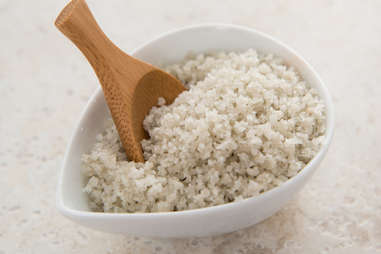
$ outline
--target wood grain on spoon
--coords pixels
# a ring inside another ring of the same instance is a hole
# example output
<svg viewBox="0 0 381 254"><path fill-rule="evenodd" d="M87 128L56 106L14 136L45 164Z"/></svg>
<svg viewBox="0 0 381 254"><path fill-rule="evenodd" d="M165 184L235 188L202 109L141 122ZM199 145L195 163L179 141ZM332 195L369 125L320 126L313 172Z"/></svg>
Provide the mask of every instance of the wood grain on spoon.
<svg viewBox="0 0 381 254"><path fill-rule="evenodd" d="M169 105L185 88L176 78L157 68L147 63L143 62L128 55L121 50L109 40L99 27L84 0L72 0L62 11L56 19L55 24L59 30L71 40L81 51L84 54L96 73L103 89L104 95L128 158L137 162L144 162L143 154L140 141L148 136L143 128L143 120L153 106L157 105L159 97L163 97Z"/></svg>

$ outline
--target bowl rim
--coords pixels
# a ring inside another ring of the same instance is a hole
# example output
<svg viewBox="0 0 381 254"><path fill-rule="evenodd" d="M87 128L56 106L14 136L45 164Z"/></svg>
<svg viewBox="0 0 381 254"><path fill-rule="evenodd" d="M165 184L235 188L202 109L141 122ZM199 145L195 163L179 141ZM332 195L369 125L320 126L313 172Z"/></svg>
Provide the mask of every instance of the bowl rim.
<svg viewBox="0 0 381 254"><path fill-rule="evenodd" d="M317 86L320 86L321 94L326 107L326 131L324 140L319 151L303 169L296 175L278 186L259 195L234 202L207 207L187 210L166 212L136 213L121 213L99 212L77 210L72 208L67 207L64 203L62 196L63 179L64 173L69 156L71 150L76 136L80 130L81 122L85 115L101 93L101 87L98 87L87 102L76 123L76 127L72 133L64 155L63 162L59 175L56 197L56 206L61 213L69 217L93 218L106 219L128 218L143 219L149 217L157 218L157 219L170 216L173 217L186 217L195 215L200 213L205 214L229 210L242 205L252 203L256 203L273 196L306 177L315 168L314 165L319 164L326 153L332 140L334 129L334 108L331 96L326 86L314 68L298 53L293 49L277 39L256 29L245 26L223 23L202 23L199 24L172 29L157 36L134 49L129 53L133 56L148 45L158 41L170 35L181 32L193 30L209 28L220 29L224 29L228 28L253 33L265 38L279 45L298 59L312 74L317 81Z"/></svg>

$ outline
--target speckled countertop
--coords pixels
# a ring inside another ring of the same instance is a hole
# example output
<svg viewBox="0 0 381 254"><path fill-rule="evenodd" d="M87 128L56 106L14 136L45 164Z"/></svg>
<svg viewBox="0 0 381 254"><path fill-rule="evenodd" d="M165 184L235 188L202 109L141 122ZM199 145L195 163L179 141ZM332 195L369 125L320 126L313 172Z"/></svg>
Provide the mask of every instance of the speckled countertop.
<svg viewBox="0 0 381 254"><path fill-rule="evenodd" d="M97 232L75 224L60 215L55 207L55 193L58 174L70 135L88 98L99 85L89 65L74 46L53 27L54 18L67 1L44 1L0 0L0 201L0 254L19 253L198 253L283 253L381 253L381 57L381 0L341 0L304 1L294 0L270 1L238 1L198 0L194 1L88 0L103 29L124 50L128 51L167 30L201 22L223 22L251 26L277 37L301 53L319 72L333 95L336 114L336 131L329 153L312 179L299 195L282 210L264 222L244 230L221 236L197 239L165 240L120 236Z"/></svg>

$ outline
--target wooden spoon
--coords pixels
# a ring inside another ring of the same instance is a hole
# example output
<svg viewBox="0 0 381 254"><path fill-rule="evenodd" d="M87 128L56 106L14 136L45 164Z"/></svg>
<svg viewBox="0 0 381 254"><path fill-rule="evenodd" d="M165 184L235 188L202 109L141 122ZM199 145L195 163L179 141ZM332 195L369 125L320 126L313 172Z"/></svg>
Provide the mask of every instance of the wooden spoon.
<svg viewBox="0 0 381 254"><path fill-rule="evenodd" d="M140 142L142 139L147 138L147 134L143 128L143 120L153 106L157 105L159 97L163 97L169 105L185 88L179 80L167 73L147 63L143 62L128 55L121 50L109 40L99 27L84 0L72 0L60 13L55 22L56 27L76 45L85 56L95 71L103 89L104 95L128 158L137 162L144 162L143 154Z"/></svg>

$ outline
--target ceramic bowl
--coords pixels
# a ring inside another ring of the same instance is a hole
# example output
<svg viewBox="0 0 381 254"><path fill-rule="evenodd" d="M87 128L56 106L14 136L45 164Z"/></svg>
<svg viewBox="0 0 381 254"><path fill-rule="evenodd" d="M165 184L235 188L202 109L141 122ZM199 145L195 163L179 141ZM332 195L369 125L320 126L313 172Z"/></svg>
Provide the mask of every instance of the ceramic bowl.
<svg viewBox="0 0 381 254"><path fill-rule="evenodd" d="M102 213L92 212L89 208L86 194L82 190L86 181L81 172L81 154L89 152L95 141L95 136L103 130L105 120L110 117L101 89L97 90L84 109L66 152L62 169L59 180L57 196L57 205L59 210L63 215L80 224L99 230L116 233L123 233L131 235L157 237L197 237L215 235L230 232L253 225L271 216L285 205L305 184L317 168L326 153L332 137L334 125L332 101L327 89L318 75L308 63L292 49L275 39L253 29L233 25L217 24L208 24L189 27L166 33L133 51L130 55L155 65L161 65L179 62L191 51L197 53L213 50L240 51L252 48L262 52L273 53L284 58L287 63L294 66L309 84L317 89L325 103L327 111L326 124L327 128L323 144L319 152L300 173L280 186L273 189L261 195L237 202L206 208L175 212L125 214Z"/></svg>

